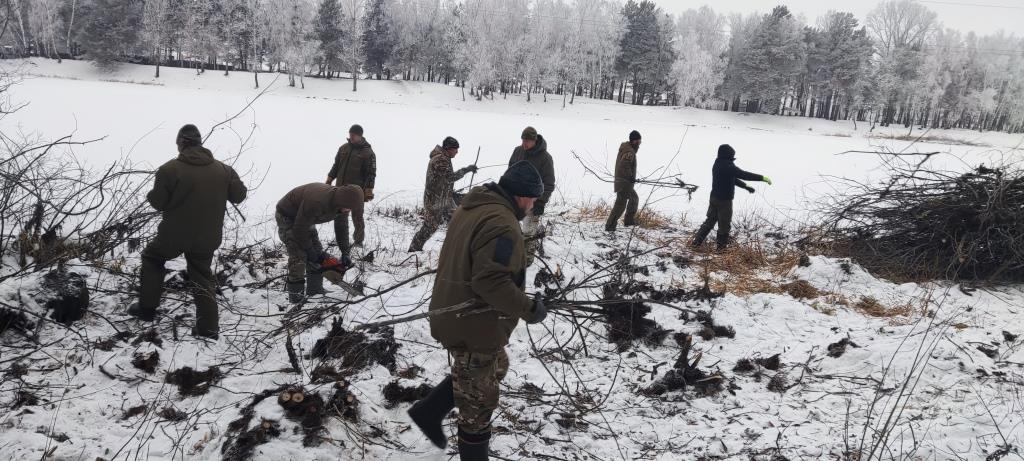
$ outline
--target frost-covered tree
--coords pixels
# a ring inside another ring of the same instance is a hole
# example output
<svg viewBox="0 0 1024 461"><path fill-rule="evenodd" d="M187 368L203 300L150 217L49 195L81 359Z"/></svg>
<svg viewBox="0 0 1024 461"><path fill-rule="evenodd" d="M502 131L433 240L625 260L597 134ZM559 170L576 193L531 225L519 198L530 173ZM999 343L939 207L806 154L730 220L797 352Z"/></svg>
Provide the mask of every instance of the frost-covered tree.
<svg viewBox="0 0 1024 461"><path fill-rule="evenodd" d="M357 84L362 63L364 62L364 51L362 42L365 7L363 0L341 0L345 22L344 26L346 38L346 43L343 49L342 58L344 65L351 74L353 85L353 91L357 91Z"/></svg>
<svg viewBox="0 0 1024 461"><path fill-rule="evenodd" d="M727 23L724 17L716 13L708 5L696 10L687 10L680 15L676 23L676 39L675 48L677 59L671 72L680 104L703 106L715 97L716 91L724 81L726 64L726 51L728 47Z"/></svg>
<svg viewBox="0 0 1024 461"><path fill-rule="evenodd" d="M632 91L631 103L636 104L643 104L645 95L658 79L657 71L661 68L664 56L662 30L662 10L650 0L642 0L639 4L634 0L629 0L621 10L626 23L626 30L620 41L620 53L615 67L624 78L629 80ZM619 102L625 102L624 84L619 97Z"/></svg>
<svg viewBox="0 0 1024 461"><path fill-rule="evenodd" d="M803 112L805 115L836 120L843 114L848 113L852 106L860 102L861 86L866 84L873 47L865 29L851 13L831 11L819 19L817 27L808 29L805 34L808 50L806 73L806 94L804 94L805 87L801 87L800 103L810 100Z"/></svg>
<svg viewBox="0 0 1024 461"><path fill-rule="evenodd" d="M920 4L911 0L889 0L880 4L868 14L866 22L868 30L875 43L875 50L878 55L877 83L880 94L886 98L886 106L882 122L884 126L894 121L907 123L910 119L914 104L914 90L920 82L921 75L920 70L925 57L924 48L937 28L936 14Z"/></svg>

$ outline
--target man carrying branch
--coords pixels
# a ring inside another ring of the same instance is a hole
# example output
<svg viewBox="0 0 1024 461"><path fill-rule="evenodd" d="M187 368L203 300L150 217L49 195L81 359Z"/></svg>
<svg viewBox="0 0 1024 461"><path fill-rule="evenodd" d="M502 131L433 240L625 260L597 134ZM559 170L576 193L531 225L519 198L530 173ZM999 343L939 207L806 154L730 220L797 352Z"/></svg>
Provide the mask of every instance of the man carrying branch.
<svg viewBox="0 0 1024 461"><path fill-rule="evenodd" d="M499 400L499 385L508 370L509 362L504 348L521 318L531 324L541 322L548 313L539 295L532 299L524 292L526 263L525 242L519 223L545 191L541 175L530 163L523 161L511 166L496 184L492 183L470 190L453 216L441 251L429 310L433 311L475 300L479 308L490 308L479 312L438 314L430 317L431 333L452 355L452 373L408 411L412 420L437 447L444 448L448 443L442 427L443 420L453 407L458 407L458 442L461 461L487 460L491 428L490 420Z"/></svg>
<svg viewBox="0 0 1024 461"><path fill-rule="evenodd" d="M323 284L324 277L336 284L340 284L343 274L352 264L347 255L343 255L340 261L324 252L315 225L333 221L349 213L362 212L364 197L361 187L351 185L336 187L321 183L312 183L294 188L277 203L275 216L281 241L285 244L288 255L287 289L290 303L301 303L306 297L324 293Z"/></svg>
<svg viewBox="0 0 1024 461"><path fill-rule="evenodd" d="M636 156L641 143L641 134L635 130L629 134L629 141L621 144L618 153L615 166L614 189L616 200L612 209L605 227L606 231L613 233L616 229L618 220L625 211L623 225L628 226L636 226L636 216L639 198L634 188L637 174L637 161Z"/></svg>
<svg viewBox="0 0 1024 461"><path fill-rule="evenodd" d="M755 192L754 188L747 185L744 181L761 181L771 185L771 179L763 175L747 172L734 165L735 151L729 144L724 144L719 147L716 160L713 166L713 183L706 220L699 229L691 244L695 249L701 246L714 226L718 224L717 235L717 249L722 250L728 245L733 209L732 205L735 193L735 187L740 187L751 193Z"/></svg>
<svg viewBox="0 0 1024 461"><path fill-rule="evenodd" d="M444 139L441 145L435 147L431 152L427 170L423 202L423 224L415 235L408 251L413 252L422 251L425 243L435 233L446 216L450 216L451 211L456 207L453 198L453 184L467 174L478 171L476 165L467 166L455 171L452 165L452 160L459 152L459 142L454 138L450 136Z"/></svg>

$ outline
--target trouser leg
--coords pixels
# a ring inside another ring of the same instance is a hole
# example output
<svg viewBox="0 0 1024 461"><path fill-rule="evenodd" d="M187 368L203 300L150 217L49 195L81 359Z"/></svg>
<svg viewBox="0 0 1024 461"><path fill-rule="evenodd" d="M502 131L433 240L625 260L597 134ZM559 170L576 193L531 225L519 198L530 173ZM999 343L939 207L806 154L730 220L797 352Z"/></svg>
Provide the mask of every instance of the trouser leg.
<svg viewBox="0 0 1024 461"><path fill-rule="evenodd" d="M438 229L443 219L443 214L439 211L432 211L425 210L423 216L423 222L420 228L414 236L410 246L409 251L422 251L425 244Z"/></svg>
<svg viewBox="0 0 1024 461"><path fill-rule="evenodd" d="M624 222L624 226L632 226L636 225L636 216L639 204L639 198L637 193L631 188L626 194L626 206Z"/></svg>
<svg viewBox="0 0 1024 461"><path fill-rule="evenodd" d="M334 227L336 235L336 240L342 254L346 255L350 255L349 225L348 225L350 213L346 212L340 214L334 221Z"/></svg>
<svg viewBox="0 0 1024 461"><path fill-rule="evenodd" d="M181 253L160 247L158 240L154 240L145 247L141 255L140 281L139 292L139 304L140 312L144 315L154 314L159 304L163 291L163 285L165 274L165 262L176 257Z"/></svg>
<svg viewBox="0 0 1024 461"><path fill-rule="evenodd" d="M605 227L607 231L614 231L616 228L619 220L626 208L628 198L624 192L616 192L616 199L608 217Z"/></svg>
<svg viewBox="0 0 1024 461"><path fill-rule="evenodd" d="M475 434L489 432L492 414L497 408L499 400L499 385L508 372L508 358L503 348L493 353L484 353L457 351L452 351L452 379L455 404L459 411L458 423L461 431Z"/></svg>
<svg viewBox="0 0 1024 461"><path fill-rule="evenodd" d="M729 242L731 228L732 210L732 201L724 201L718 206L717 221L718 226L717 235L717 245L719 249L726 247Z"/></svg>
<svg viewBox="0 0 1024 461"><path fill-rule="evenodd" d="M718 221L718 213L717 200L712 198L707 211L705 220L698 230L694 238L693 243L694 246L698 246L702 244L710 233L710 232Z"/></svg>
<svg viewBox="0 0 1024 461"><path fill-rule="evenodd" d="M219 314L215 298L214 278L211 267L213 257L213 253L197 253L185 252L187 270L192 288L194 301L196 305L196 333L203 335L216 335L219 331Z"/></svg>

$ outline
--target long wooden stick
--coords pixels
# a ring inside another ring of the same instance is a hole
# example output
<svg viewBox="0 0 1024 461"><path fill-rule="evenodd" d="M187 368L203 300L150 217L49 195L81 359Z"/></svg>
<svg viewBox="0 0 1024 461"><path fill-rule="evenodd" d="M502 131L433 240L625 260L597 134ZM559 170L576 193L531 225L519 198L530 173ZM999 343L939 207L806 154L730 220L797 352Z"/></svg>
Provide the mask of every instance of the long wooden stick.
<svg viewBox="0 0 1024 461"><path fill-rule="evenodd" d="M481 152L481 148L482 147L478 146L478 150L473 165L476 166L479 160L480 152ZM470 183L468 184L472 185L475 178L476 170L479 168L475 168L471 175Z"/></svg>

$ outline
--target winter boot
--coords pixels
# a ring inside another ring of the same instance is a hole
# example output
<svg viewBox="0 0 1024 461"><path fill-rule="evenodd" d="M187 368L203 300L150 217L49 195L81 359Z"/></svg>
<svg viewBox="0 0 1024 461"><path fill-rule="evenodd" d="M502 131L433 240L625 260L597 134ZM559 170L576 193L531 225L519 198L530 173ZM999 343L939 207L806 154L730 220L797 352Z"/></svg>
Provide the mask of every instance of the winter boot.
<svg viewBox="0 0 1024 461"><path fill-rule="evenodd" d="M128 315L135 317L139 320L149 322L155 320L156 312L145 312L140 306L139 302L133 302L129 307L127 311Z"/></svg>
<svg viewBox="0 0 1024 461"><path fill-rule="evenodd" d="M476 434L465 432L460 427L458 437L459 453L461 461L489 461L489 440L491 436L491 431L489 427L486 432Z"/></svg>
<svg viewBox="0 0 1024 461"><path fill-rule="evenodd" d="M323 275L320 273L315 273L311 274L307 274L306 281L305 292L307 297L325 294L326 292L323 286Z"/></svg>
<svg viewBox="0 0 1024 461"><path fill-rule="evenodd" d="M287 282L287 290L289 294L289 302L294 303L299 303L303 302L305 298L304 294L305 290L305 281L301 281L297 282Z"/></svg>
<svg viewBox="0 0 1024 461"><path fill-rule="evenodd" d="M444 449L447 445L447 440L442 425L444 419L455 406L452 379L449 375L443 381L433 388L427 397L414 403L407 412L413 421L421 430L437 447Z"/></svg>

